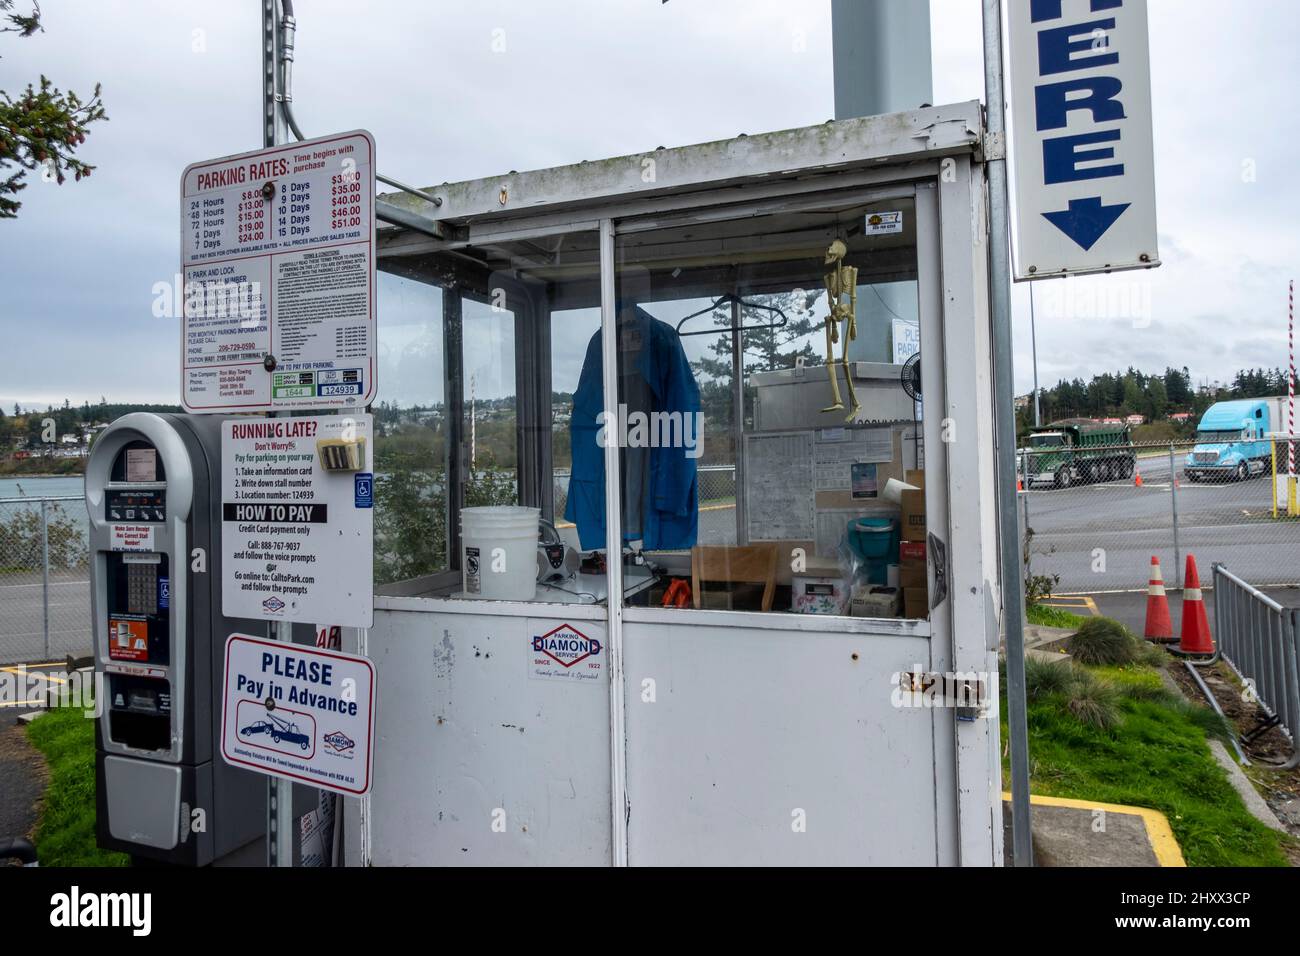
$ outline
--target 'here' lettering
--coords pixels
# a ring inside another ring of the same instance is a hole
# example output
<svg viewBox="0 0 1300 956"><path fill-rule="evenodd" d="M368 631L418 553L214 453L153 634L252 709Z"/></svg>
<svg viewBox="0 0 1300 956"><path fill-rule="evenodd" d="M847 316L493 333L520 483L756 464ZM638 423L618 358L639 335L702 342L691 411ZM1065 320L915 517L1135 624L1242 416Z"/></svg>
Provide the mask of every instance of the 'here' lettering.
<svg viewBox="0 0 1300 956"><path fill-rule="evenodd" d="M1071 111L1085 111L1092 126L1123 121L1127 116L1120 98L1124 83L1115 75L1093 75L1037 85L1034 90L1036 130L1068 130ZM1103 18L1043 29L1037 33L1038 70L1040 78L1119 64L1119 53L1111 49L1109 32L1117 26L1115 18ZM1094 129L1042 140L1044 183L1048 185L1125 175L1123 162L1103 162L1115 158L1115 146L1121 139L1121 129ZM1063 19L1063 0L1030 0L1031 19L1034 23ZM1090 0L1091 12L1122 7L1122 0Z"/></svg>

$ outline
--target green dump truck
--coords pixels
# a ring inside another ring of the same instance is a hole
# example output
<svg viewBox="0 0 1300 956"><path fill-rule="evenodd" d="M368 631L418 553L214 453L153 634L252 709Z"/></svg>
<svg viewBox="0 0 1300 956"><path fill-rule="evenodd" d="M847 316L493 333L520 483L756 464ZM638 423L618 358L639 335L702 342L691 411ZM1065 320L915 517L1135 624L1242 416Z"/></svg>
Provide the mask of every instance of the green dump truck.
<svg viewBox="0 0 1300 956"><path fill-rule="evenodd" d="M1022 450L1022 474L1028 487L1068 487L1075 484L1131 478L1135 472L1136 458L1129 425L1097 422L1089 419L1067 419L1030 430L1028 447Z"/></svg>

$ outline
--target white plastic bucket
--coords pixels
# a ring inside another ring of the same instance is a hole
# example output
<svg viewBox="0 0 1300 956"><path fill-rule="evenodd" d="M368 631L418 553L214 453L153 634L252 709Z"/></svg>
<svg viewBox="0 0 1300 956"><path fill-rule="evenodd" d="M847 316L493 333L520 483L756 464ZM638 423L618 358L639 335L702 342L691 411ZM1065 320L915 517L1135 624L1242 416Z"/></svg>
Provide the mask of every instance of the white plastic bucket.
<svg viewBox="0 0 1300 956"><path fill-rule="evenodd" d="M466 595L497 600L532 600L536 589L540 509L519 506L464 507L460 512L463 586Z"/></svg>

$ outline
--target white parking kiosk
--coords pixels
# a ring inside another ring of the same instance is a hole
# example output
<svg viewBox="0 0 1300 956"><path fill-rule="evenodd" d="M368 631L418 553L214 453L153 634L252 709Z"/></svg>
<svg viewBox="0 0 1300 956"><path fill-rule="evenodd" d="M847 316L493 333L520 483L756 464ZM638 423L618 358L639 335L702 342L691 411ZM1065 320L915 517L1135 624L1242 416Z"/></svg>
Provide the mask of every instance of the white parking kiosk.
<svg viewBox="0 0 1300 956"><path fill-rule="evenodd" d="M999 608L982 109L975 101L431 187L440 207L403 194L382 198L437 221L441 237L406 229L381 230L376 552L386 571L363 647L375 664L379 700L372 794L349 805L345 851L349 865L666 865L755 864L1000 865L1003 853L997 663ZM384 409L393 388L434 397L408 415ZM386 522L381 511L401 489L406 514ZM533 529L558 538L532 561ZM420 383L419 369L434 369L442 381Z"/></svg>

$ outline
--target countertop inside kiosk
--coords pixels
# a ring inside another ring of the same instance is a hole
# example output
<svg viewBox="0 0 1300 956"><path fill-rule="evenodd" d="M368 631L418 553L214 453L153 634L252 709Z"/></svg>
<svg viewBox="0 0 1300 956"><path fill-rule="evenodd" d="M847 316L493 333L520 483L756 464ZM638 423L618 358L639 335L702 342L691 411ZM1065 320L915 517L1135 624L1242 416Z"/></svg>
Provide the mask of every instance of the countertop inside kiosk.
<svg viewBox="0 0 1300 956"><path fill-rule="evenodd" d="M607 578L602 574L586 574L578 573L566 580L553 584L538 584L532 600L537 603L582 604L605 604L608 597ZM643 567L624 567L624 596L630 597L650 588L656 579L655 575ZM456 599L478 600L478 596L459 591L448 596Z"/></svg>

